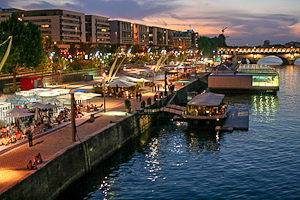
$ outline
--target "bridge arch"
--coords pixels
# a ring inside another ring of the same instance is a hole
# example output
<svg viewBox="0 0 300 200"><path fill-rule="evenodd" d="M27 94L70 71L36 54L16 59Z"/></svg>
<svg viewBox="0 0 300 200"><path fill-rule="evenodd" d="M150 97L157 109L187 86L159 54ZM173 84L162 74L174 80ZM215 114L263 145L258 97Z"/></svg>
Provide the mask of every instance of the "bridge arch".
<svg viewBox="0 0 300 200"><path fill-rule="evenodd" d="M280 65L287 64L290 62L285 58L280 56L270 55L271 56L267 56L262 58L257 61L257 64L275 65Z"/></svg>

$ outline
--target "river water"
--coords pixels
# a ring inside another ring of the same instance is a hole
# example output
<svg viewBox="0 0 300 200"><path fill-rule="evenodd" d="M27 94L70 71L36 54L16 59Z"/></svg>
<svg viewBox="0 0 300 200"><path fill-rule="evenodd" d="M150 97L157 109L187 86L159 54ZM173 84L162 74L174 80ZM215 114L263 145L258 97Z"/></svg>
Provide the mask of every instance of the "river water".
<svg viewBox="0 0 300 200"><path fill-rule="evenodd" d="M250 130L246 132L223 133L218 136L200 131L190 130L183 124L177 124L171 123L159 128L151 133L143 135L119 153L98 167L92 172L78 181L64 192L58 199L188 199L300 199L300 89L299 85L300 77L300 66L277 67L281 78L281 86L277 96L267 95L247 95L231 96L226 99L231 102L248 103L250 107Z"/></svg>

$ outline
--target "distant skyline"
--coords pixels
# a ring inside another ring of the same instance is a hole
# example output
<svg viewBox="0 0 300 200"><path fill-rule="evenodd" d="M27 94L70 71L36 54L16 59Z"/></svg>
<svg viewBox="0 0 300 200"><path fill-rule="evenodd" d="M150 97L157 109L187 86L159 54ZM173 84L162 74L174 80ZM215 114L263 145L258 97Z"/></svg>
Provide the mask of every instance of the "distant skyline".
<svg viewBox="0 0 300 200"><path fill-rule="evenodd" d="M113 18L125 19L150 25L160 26L172 29L181 30L194 29L202 35L212 36L220 34L223 27L229 27L225 32L229 45L262 45L264 40L270 40L272 44L282 43L283 44L292 41L300 41L300 4L299 0L215 0L118 0L23 0L0 0L0 7L4 8L8 8L12 7L22 9L52 9L56 8L72 10L90 14L104 15Z"/></svg>

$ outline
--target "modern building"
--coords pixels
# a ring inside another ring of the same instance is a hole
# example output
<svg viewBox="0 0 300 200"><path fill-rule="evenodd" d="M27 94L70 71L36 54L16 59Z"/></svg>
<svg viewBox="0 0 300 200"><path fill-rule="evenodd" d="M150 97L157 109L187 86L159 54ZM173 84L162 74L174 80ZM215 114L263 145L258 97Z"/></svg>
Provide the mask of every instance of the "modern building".
<svg viewBox="0 0 300 200"><path fill-rule="evenodd" d="M230 92L233 93L238 93L246 91L249 92L257 92L276 93L279 89L279 75L277 71L265 65L242 65L232 70L227 69L223 70L218 70L214 73L211 74L208 78L208 87L210 90Z"/></svg>
<svg viewBox="0 0 300 200"><path fill-rule="evenodd" d="M86 41L91 43L104 44L110 44L110 25L108 20L109 18L108 17L92 15L87 15L85 16L86 36Z"/></svg>
<svg viewBox="0 0 300 200"><path fill-rule="evenodd" d="M108 22L110 23L110 25L111 43L111 44L115 44L125 46L132 45L133 43L133 37L132 32L133 26L131 22L122 21L118 20L112 20Z"/></svg>
<svg viewBox="0 0 300 200"><path fill-rule="evenodd" d="M140 45L145 47L148 46L149 42L149 27L145 25L137 24L133 24L133 41L135 45Z"/></svg>
<svg viewBox="0 0 300 200"><path fill-rule="evenodd" d="M182 49L190 49L188 48L196 47L196 42L198 35L198 33L197 33L192 30L188 30L186 31L176 31L174 34L173 40L174 44L174 47Z"/></svg>
<svg viewBox="0 0 300 200"><path fill-rule="evenodd" d="M164 47L168 46L168 41L169 43L168 36L168 29L163 28L159 27L149 27L149 43L151 46Z"/></svg>
<svg viewBox="0 0 300 200"><path fill-rule="evenodd" d="M25 21L31 22L39 26L43 36L50 37L53 42L64 43L75 43L86 42L85 19L85 17L83 13L65 10L55 9L48 10L33 10L20 12L20 17Z"/></svg>
<svg viewBox="0 0 300 200"><path fill-rule="evenodd" d="M10 8L6 9L0 9L0 23L9 19L13 13L17 13L23 11L24 11L24 10L13 8Z"/></svg>
<svg viewBox="0 0 300 200"><path fill-rule="evenodd" d="M167 29L169 30L167 30L168 32L168 46L170 47L174 47L174 36L176 31L174 30Z"/></svg>

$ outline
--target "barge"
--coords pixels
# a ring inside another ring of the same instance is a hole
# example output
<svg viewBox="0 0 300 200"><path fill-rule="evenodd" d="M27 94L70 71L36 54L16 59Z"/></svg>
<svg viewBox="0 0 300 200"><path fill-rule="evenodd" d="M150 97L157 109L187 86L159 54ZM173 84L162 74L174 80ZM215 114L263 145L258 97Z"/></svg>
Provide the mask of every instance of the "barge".
<svg viewBox="0 0 300 200"><path fill-rule="evenodd" d="M276 94L279 89L279 76L278 72L274 69L266 65L256 65L249 64L245 65L241 65L233 69L223 70L215 70L208 78L208 88L212 91L218 91L224 93L271 93Z"/></svg>

